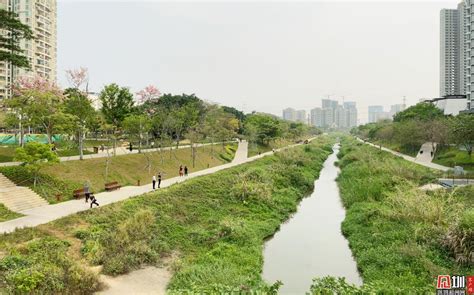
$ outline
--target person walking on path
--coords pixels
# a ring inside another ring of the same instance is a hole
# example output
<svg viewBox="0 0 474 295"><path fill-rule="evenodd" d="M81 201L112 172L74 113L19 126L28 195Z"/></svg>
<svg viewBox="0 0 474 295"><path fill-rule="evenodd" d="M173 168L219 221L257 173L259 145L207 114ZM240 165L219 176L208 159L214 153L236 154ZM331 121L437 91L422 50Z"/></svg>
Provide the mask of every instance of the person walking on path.
<svg viewBox="0 0 474 295"><path fill-rule="evenodd" d="M184 166L180 165L179 170L179 176L181 176L182 178L183 174L183 167Z"/></svg>
<svg viewBox="0 0 474 295"><path fill-rule="evenodd" d="M83 187L85 198L85 202L88 203L88 199L89 200L91 196L89 184L86 180L86 182L85 182Z"/></svg>
<svg viewBox="0 0 474 295"><path fill-rule="evenodd" d="M161 184L162 177L161 172L158 172L158 188L160 188Z"/></svg>
<svg viewBox="0 0 474 295"><path fill-rule="evenodd" d="M97 205L98 208L99 205L94 195L92 194L91 193L90 198L91 201L90 208L92 208L93 204Z"/></svg>
<svg viewBox="0 0 474 295"><path fill-rule="evenodd" d="M129 151L132 152L133 150L133 146L131 142L129 144Z"/></svg>
<svg viewBox="0 0 474 295"><path fill-rule="evenodd" d="M156 177L157 176L153 175L152 180L152 184L153 190L155 190L156 184Z"/></svg>
<svg viewBox="0 0 474 295"><path fill-rule="evenodd" d="M184 168L184 175L187 176L188 176L188 168L186 165Z"/></svg>

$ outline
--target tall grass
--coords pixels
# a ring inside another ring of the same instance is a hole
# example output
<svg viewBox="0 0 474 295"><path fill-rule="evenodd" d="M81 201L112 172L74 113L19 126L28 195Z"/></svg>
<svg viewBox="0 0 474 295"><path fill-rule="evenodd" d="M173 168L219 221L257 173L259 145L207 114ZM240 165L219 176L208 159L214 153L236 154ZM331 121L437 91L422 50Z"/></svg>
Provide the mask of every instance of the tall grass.
<svg viewBox="0 0 474 295"><path fill-rule="evenodd" d="M387 290L403 291L429 288L434 289L436 276L440 274L469 274L474 272L472 263L458 263L455 251L446 245L447 233L452 233L453 240L473 232L465 232L461 235L450 229L459 227L460 217L473 206L474 190L471 186L451 191L425 192L418 189L421 185L434 181L439 174L377 149L347 138L343 142L339 164L341 172L338 178L343 203L347 210L345 219L341 228L348 240L365 283ZM466 253L466 248L459 249L455 241L450 246L460 252ZM470 243L472 252L472 235ZM321 281L315 286L321 286Z"/></svg>
<svg viewBox="0 0 474 295"><path fill-rule="evenodd" d="M273 294L277 286L268 286L261 278L264 239L273 234L297 207L300 200L312 190L314 181L318 176L324 161L331 152L332 140L326 136L309 145L295 148L243 165L198 178L152 193L90 211L79 213L30 230L21 230L0 238L0 248L7 249L7 256L0 261L11 259L22 245L27 245L38 239L52 237L70 242L67 255L84 265L103 265L103 272L112 275L122 274L146 264L157 264L165 257L177 257L172 264L173 276L168 290L175 292L210 292L262 290ZM16 282L4 279L12 268L0 269L0 279L5 281L5 288L18 288ZM27 260L39 254L28 253ZM57 263L46 258L43 263ZM63 290L58 288L55 292Z"/></svg>

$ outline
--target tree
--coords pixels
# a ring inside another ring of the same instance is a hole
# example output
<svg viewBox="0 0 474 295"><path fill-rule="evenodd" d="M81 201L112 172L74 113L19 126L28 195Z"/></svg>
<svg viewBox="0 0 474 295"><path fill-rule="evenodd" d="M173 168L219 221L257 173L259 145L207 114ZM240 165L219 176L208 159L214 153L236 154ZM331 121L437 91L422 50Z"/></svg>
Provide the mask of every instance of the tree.
<svg viewBox="0 0 474 295"><path fill-rule="evenodd" d="M474 115L470 114L461 114L451 119L450 129L451 137L452 141L461 146L465 148L469 156L471 158L474 146Z"/></svg>
<svg viewBox="0 0 474 295"><path fill-rule="evenodd" d="M8 33L4 34L0 34L0 61L5 62L9 62L13 66L24 68L29 68L30 66L28 59L23 53L23 51L20 46L20 40L29 40L33 39L33 33L29 26L22 23L18 18L17 14L0 8L0 31Z"/></svg>
<svg viewBox="0 0 474 295"><path fill-rule="evenodd" d="M72 88L79 90L81 90L81 88L85 83L85 87L84 91L87 95L89 78L88 69L83 67L78 68L80 69L70 69L66 71L66 77Z"/></svg>
<svg viewBox="0 0 474 295"><path fill-rule="evenodd" d="M275 117L265 114L254 114L247 116L247 117L244 123L244 131L247 135L249 130L256 131L256 138L257 142L264 145L269 145L270 141L281 136L282 134L282 128L280 122L280 120Z"/></svg>
<svg viewBox="0 0 474 295"><path fill-rule="evenodd" d="M6 101L6 105L12 109L17 115L19 120L19 124L21 143L23 146L23 129L26 122L37 125L47 133L48 137L48 142L52 144L52 137L54 133L63 130L62 125L68 122L62 111L63 93L54 83L51 83L41 77L30 78L26 77L21 77L14 82L13 89L13 96Z"/></svg>
<svg viewBox="0 0 474 295"><path fill-rule="evenodd" d="M136 93L137 97L138 97L137 104L141 105L145 103L152 103L157 102L160 96L161 96L161 91L160 93L159 89L152 85L150 85Z"/></svg>
<svg viewBox="0 0 474 295"><path fill-rule="evenodd" d="M102 104L102 108L101 110L107 123L111 124L113 126L113 130L112 134L114 141L114 153L115 155L116 141L116 135L117 131L121 126L124 119L132 112L133 108L133 96L130 92L128 88L124 87L120 87L114 83L104 87L99 96L99 98Z"/></svg>
<svg viewBox="0 0 474 295"><path fill-rule="evenodd" d="M433 152L435 148L435 142L441 145L445 144L448 138L449 127L446 119L441 117L430 121L423 122L420 126L423 130L424 137L425 141L431 142L432 147Z"/></svg>
<svg viewBox="0 0 474 295"><path fill-rule="evenodd" d="M91 102L85 94L74 88L70 88L65 91L66 96L65 105L65 112L71 115L74 122L74 129L77 135L77 137L80 155L80 160L83 160L83 142L87 126L92 125L94 120L96 119L95 115L95 111L91 104Z"/></svg>
<svg viewBox="0 0 474 295"><path fill-rule="evenodd" d="M148 134L152 127L152 123L148 116L144 115L131 115L126 117L123 123L123 127L126 133L128 133L131 138L137 138L139 145L139 153L141 153L141 146L144 134Z"/></svg>
<svg viewBox="0 0 474 295"><path fill-rule="evenodd" d="M394 122L402 122L410 120L427 121L442 117L444 116L443 111L437 108L434 104L427 102L422 102L410 107L403 111L396 114L393 119Z"/></svg>
<svg viewBox="0 0 474 295"><path fill-rule="evenodd" d="M15 161L23 162L26 167L33 173L34 177L34 186L36 186L39 174L41 168L50 163L54 163L59 162L59 158L51 149L52 145L48 144L44 144L35 142L30 142L25 145L25 147L20 147L15 150Z"/></svg>
<svg viewBox="0 0 474 295"><path fill-rule="evenodd" d="M133 96L130 92L128 88L124 87L120 87L114 83L104 87L99 96L99 98L102 104L102 108L101 110L107 122L118 128L120 127L123 121L132 111L133 105Z"/></svg>

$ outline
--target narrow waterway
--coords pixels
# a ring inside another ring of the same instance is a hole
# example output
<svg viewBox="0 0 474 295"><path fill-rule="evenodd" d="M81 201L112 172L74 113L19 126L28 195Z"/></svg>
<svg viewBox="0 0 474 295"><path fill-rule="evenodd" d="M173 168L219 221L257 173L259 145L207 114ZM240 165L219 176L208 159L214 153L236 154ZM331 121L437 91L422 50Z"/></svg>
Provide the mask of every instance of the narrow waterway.
<svg viewBox="0 0 474 295"><path fill-rule="evenodd" d="M345 277L348 282L358 285L362 284L357 268L347 241L341 232L341 223L345 217L345 211L342 205L336 180L339 170L334 164L336 162L339 145L334 145L333 152L325 162L319 178L315 183L315 188L311 196L302 200L297 211L265 245L264 254L263 278L269 283L273 283L278 280L282 281L284 285L280 288L280 294L304 294L309 291L313 278L326 276Z"/></svg>

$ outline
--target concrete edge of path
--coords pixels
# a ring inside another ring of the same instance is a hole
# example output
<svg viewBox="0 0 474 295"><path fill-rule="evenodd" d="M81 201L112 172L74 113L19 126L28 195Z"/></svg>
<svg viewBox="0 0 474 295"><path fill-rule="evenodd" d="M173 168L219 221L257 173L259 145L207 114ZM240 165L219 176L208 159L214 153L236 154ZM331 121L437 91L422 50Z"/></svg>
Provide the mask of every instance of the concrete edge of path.
<svg viewBox="0 0 474 295"><path fill-rule="evenodd" d="M381 149L392 154L402 158L413 163L424 166L428 168L429 168L441 171L446 172L453 169L453 168L448 167L433 163L423 162L418 161L413 157L400 153L384 147L382 145ZM358 137L354 137L361 142L376 148L379 149L381 147L374 144L364 140Z"/></svg>
<svg viewBox="0 0 474 295"><path fill-rule="evenodd" d="M0 223L0 234L10 233L18 229L36 226L50 222L69 215L84 211L90 210L90 204L86 203L84 199L72 200L55 204L38 207L19 212L25 216ZM270 151L248 158L243 156L237 161L194 172L185 177L176 177L163 180L161 188L165 188L170 186L196 177L210 174L257 160L269 155L273 155L274 151ZM95 194L100 206L102 206L125 200L129 198L145 194L153 191L150 184L140 186L127 186L115 191ZM304 145L304 143L290 145L282 148L276 149L275 151L281 151L292 148L297 146ZM244 141L239 143L239 148L243 148L248 149L248 144ZM317 137L314 137L307 140L312 141ZM244 153L241 149L240 153ZM248 153L245 150L245 155Z"/></svg>

